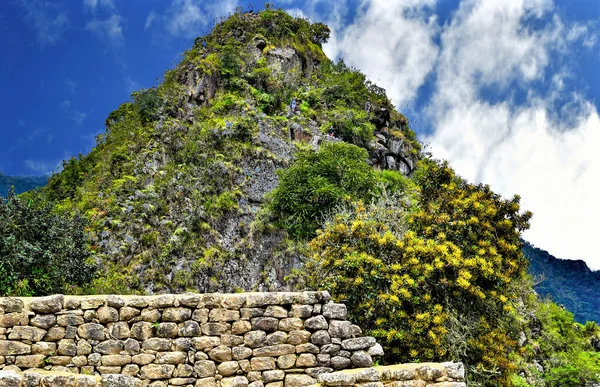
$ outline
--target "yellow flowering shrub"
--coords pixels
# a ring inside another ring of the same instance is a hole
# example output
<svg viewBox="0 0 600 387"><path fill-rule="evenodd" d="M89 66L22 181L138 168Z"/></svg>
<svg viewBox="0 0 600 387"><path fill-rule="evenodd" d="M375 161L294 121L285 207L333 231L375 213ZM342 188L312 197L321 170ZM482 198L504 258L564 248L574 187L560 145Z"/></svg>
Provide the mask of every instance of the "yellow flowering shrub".
<svg viewBox="0 0 600 387"><path fill-rule="evenodd" d="M526 262L521 253L520 232L527 227L530 213L519 213L519 199L505 200L485 186L469 184L455 174L446 164L424 160L414 176L417 190L411 197L385 197L366 205L360 202L340 210L324 226L310 244L314 259L307 267L310 284L329 290L334 299L347 303L353 320L384 344L388 361L432 361L459 360L465 362L471 375L482 385L504 385L515 368L508 355L516 346L519 324L515 308L519 301L520 292L517 284L526 274ZM386 208L391 217L381 216L381 208Z"/></svg>

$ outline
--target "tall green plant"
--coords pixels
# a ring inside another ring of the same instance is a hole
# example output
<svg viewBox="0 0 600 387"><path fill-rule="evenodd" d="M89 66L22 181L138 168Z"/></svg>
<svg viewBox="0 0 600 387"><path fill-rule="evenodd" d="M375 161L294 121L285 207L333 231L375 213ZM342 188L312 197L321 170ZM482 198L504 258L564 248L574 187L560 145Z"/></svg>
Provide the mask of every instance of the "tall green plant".
<svg viewBox="0 0 600 387"><path fill-rule="evenodd" d="M0 295L36 296L66 291L66 285L81 285L90 281L95 271L95 266L89 263L90 253L87 247L87 236L84 230L85 224L84 220L77 216L71 218L53 213L51 204L39 193L29 193L24 196L16 196L12 190L6 199L0 198Z"/></svg>
<svg viewBox="0 0 600 387"><path fill-rule="evenodd" d="M325 143L318 152L307 150L299 152L296 160L290 168L279 172L279 185L273 192L271 208L277 219L279 224L296 237L311 237L319 227L323 215L342 202L370 198L377 180L375 172L366 162L368 155L365 150L354 145L340 142Z"/></svg>

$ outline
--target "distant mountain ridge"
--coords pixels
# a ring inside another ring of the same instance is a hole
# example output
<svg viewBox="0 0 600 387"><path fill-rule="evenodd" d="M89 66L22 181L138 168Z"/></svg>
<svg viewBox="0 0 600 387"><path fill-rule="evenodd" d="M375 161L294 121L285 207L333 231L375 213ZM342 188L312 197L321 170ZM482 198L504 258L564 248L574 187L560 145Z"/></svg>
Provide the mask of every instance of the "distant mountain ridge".
<svg viewBox="0 0 600 387"><path fill-rule="evenodd" d="M11 187L15 186L15 192L18 194L30 190L44 186L47 184L47 176L10 176L0 172L0 196L6 197Z"/></svg>
<svg viewBox="0 0 600 387"><path fill-rule="evenodd" d="M581 323L590 320L600 322L600 276L600 271L592 271L583 260L577 260L559 259L544 250L538 248L525 241L523 252L530 261L529 273L543 280L534 288L541 297L550 296L554 302L561 304L574 314L576 320Z"/></svg>

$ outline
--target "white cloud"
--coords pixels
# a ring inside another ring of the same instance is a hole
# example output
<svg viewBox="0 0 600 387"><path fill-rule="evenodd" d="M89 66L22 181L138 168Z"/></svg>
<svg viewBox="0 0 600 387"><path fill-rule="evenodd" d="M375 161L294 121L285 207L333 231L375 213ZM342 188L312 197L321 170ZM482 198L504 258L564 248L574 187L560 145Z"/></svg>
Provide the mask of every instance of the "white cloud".
<svg viewBox="0 0 600 387"><path fill-rule="evenodd" d="M192 0L176 0L171 7L171 14L170 19L167 25L167 29L172 35L177 36L182 35L187 37L194 34L194 32L199 30L203 26L207 24L209 20L201 9L199 3Z"/></svg>
<svg viewBox="0 0 600 387"><path fill-rule="evenodd" d="M343 56L346 62L364 71L372 80L384 87L397 105L414 103L420 87L430 81L427 108L418 113L431 127L431 134L423 140L430 143L434 157L448 159L457 172L472 182L484 182L507 198L518 193L522 198L522 208L534 212L531 229L523 235L526 239L560 257L586 260L591 267L600 270L600 254L594 245L596 230L600 229L600 209L594 196L600 189L600 153L596 149L600 143L600 120L597 107L582 94L572 90L579 76L568 66L574 53L582 48L589 49L597 44L597 25L593 22L581 24L566 22L552 0L463 0L442 27L435 15L437 0L401 0L390 2L379 0L362 0L357 18L347 26L331 12L317 13L314 6L321 0L313 0L301 8L301 12L314 20L326 22L333 27L332 40L324 47L330 57Z"/></svg>
<svg viewBox="0 0 600 387"><path fill-rule="evenodd" d="M413 102L421 85L432 71L438 55L438 48L434 41L439 29L436 17L433 13L436 0L402 0L391 2L383 0L363 1L358 18L350 25L342 28L344 14L338 11L327 13L336 19L325 21L335 27L330 40L324 47L325 52L332 58L343 57L346 63L361 69L374 82L385 87L390 98L398 105ZM344 3L340 8L346 8Z"/></svg>
<svg viewBox="0 0 600 387"><path fill-rule="evenodd" d="M125 93L127 94L128 98L133 92L141 89L141 85L130 77L131 76L127 76L124 80L125 85L124 87Z"/></svg>
<svg viewBox="0 0 600 387"><path fill-rule="evenodd" d="M586 260L591 267L600 270L600 255L594 245L596 230L600 228L600 208L596 204L595 193L600 187L596 177L600 175L600 154L595 150L600 141L600 120L595 106L577 93L569 93L565 87L568 71L564 69L555 70L550 67L551 62L560 63L561 56L568 55L574 44L589 45L590 32L577 26L567 28L557 15L551 1L463 1L451 24L445 27L441 35L441 51L434 94L429 110L436 130L429 138L434 156L448 159L457 171L471 181L487 183L504 196L521 195L523 208L534 212L530 230L524 234L526 239L560 257ZM492 102L486 99L484 90L492 88L503 98ZM544 93L536 92L536 81L549 89ZM522 93L524 100L515 103L514 93ZM537 27L531 28L532 19Z"/></svg>
<svg viewBox="0 0 600 387"><path fill-rule="evenodd" d="M169 8L166 15L161 20L167 32L173 37L190 38L197 37L206 31L206 27L217 21L219 17L227 16L229 13L233 12L238 4L237 0L206 1L198 0L175 0ZM151 24L155 21L153 17L150 23ZM148 18L146 23L148 26Z"/></svg>
<svg viewBox="0 0 600 387"><path fill-rule="evenodd" d="M55 44L60 41L70 25L66 10L48 1L42 0L21 0L21 4L25 10L24 20L35 32L38 43L43 46Z"/></svg>
<svg viewBox="0 0 600 387"><path fill-rule="evenodd" d="M62 164L62 160L58 162L47 161L41 160L36 160L28 159L24 161L24 162L27 169L32 173L36 175L50 175L52 172L60 170Z"/></svg>
<svg viewBox="0 0 600 387"><path fill-rule="evenodd" d="M67 78L66 83L67 87L71 93L71 94L75 94L78 86L78 82L70 78Z"/></svg>
<svg viewBox="0 0 600 387"><path fill-rule="evenodd" d="M100 7L104 7L110 9L114 9L115 7L113 0L85 0L83 1L84 5L84 8L93 12L94 12Z"/></svg>
<svg viewBox="0 0 600 387"><path fill-rule="evenodd" d="M87 113L78 110L74 108L69 100L65 100L60 103L61 110L62 109L64 114L68 119L72 120L75 124L80 125L84 122L87 117Z"/></svg>
<svg viewBox="0 0 600 387"><path fill-rule="evenodd" d="M146 19L144 27L144 31L151 27L157 16L155 12L153 11L151 11L148 15Z"/></svg>
<svg viewBox="0 0 600 387"><path fill-rule="evenodd" d="M122 24L122 17L118 14L112 14L110 17L104 20L95 19L90 21L86 24L86 29L90 31L113 48L118 48L122 47L124 40Z"/></svg>

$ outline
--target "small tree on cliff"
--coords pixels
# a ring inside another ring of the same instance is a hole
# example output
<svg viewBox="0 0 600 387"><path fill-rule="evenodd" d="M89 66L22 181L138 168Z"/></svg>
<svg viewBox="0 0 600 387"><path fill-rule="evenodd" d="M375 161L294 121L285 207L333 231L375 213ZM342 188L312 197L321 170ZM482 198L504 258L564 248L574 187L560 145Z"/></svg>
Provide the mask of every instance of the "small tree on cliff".
<svg viewBox="0 0 600 387"><path fill-rule="evenodd" d="M72 218L53 213L52 206L40 193L28 193L21 197L16 196L12 190L6 199L0 197L0 296L12 295L17 296L34 296L62 292L67 284L81 285L91 280L96 267L86 262L90 259L83 219L77 216Z"/></svg>

